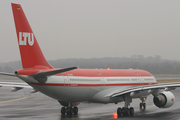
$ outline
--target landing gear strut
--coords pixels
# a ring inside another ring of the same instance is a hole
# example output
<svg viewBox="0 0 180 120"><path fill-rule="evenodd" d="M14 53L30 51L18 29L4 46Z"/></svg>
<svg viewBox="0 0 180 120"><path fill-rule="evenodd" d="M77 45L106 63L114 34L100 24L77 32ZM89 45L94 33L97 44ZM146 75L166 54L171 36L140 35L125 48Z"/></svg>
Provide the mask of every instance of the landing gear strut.
<svg viewBox="0 0 180 120"><path fill-rule="evenodd" d="M70 103L68 103L68 106L65 106L61 108L61 114L63 115L67 114L68 115L73 115L71 114L77 115L78 113L78 107L72 107L72 104ZM60 104L62 105L61 102Z"/></svg>
<svg viewBox="0 0 180 120"><path fill-rule="evenodd" d="M117 110L118 117L122 116L120 115L125 116L134 116L134 108L132 107L128 108L128 107L132 101L132 99L129 94L124 95L123 97L125 104L123 108L120 108L120 106Z"/></svg>
<svg viewBox="0 0 180 120"><path fill-rule="evenodd" d="M142 101L139 106L140 106L140 110L145 110L146 109L146 105L145 100L148 98L144 97L141 97L140 100Z"/></svg>

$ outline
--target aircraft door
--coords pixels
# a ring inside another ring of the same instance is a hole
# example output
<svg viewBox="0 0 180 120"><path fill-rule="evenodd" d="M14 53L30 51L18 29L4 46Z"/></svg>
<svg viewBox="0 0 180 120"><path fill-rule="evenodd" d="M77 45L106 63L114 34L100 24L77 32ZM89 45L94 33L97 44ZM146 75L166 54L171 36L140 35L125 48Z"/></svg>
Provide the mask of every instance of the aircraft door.
<svg viewBox="0 0 180 120"><path fill-rule="evenodd" d="M63 73L64 82L64 86L69 86L69 78L67 74L65 73Z"/></svg>
<svg viewBox="0 0 180 120"><path fill-rule="evenodd" d="M143 81L141 76L138 76L138 80L140 83L140 85L143 85Z"/></svg>
<svg viewBox="0 0 180 120"><path fill-rule="evenodd" d="M105 80L101 73L98 74L100 79L101 85L102 87L105 86Z"/></svg>
<svg viewBox="0 0 180 120"><path fill-rule="evenodd" d="M139 85L143 85L144 81L143 77L139 74L137 74L139 83L141 84Z"/></svg>

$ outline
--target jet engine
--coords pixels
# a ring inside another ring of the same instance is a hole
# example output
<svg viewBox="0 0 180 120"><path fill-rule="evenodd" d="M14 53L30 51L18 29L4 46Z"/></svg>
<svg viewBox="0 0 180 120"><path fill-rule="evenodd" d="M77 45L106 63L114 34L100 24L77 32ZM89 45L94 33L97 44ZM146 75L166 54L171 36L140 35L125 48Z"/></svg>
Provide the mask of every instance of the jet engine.
<svg viewBox="0 0 180 120"><path fill-rule="evenodd" d="M154 95L153 101L156 106L160 108L166 108L170 107L174 104L175 98L175 96L173 95L174 94L168 91L163 91L165 92L161 92L159 95L155 96Z"/></svg>

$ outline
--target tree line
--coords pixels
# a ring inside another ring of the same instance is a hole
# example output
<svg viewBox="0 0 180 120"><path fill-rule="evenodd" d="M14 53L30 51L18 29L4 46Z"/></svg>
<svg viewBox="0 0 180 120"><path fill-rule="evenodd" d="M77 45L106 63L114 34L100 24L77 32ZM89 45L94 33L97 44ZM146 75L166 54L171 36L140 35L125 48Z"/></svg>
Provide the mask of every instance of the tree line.
<svg viewBox="0 0 180 120"><path fill-rule="evenodd" d="M79 68L100 69L108 69L106 68L115 69L130 69L128 68L137 69L142 69L148 71L153 74L180 74L180 61L163 59L162 60L161 56L157 55L153 57L152 56L146 57L145 57L142 55L134 55L130 57L111 57L95 58L91 58L87 59L83 58L76 59L78 58L64 59L52 60L48 61L53 67L58 68L63 68L67 67L78 66ZM5 72L11 72L11 73L18 69L20 69L22 68L21 61L12 61L14 62L0 63L0 71Z"/></svg>

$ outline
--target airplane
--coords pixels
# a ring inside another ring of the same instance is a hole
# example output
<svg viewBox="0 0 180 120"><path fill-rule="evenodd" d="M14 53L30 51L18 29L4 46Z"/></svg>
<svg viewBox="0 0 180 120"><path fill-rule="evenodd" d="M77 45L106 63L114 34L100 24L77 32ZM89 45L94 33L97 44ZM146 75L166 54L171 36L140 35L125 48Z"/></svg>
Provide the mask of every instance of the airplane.
<svg viewBox="0 0 180 120"><path fill-rule="evenodd" d="M41 50L34 34L20 4L11 3L14 19L18 42L21 58L23 68L19 70L16 70L14 74L10 73L0 72L1 75L4 75L18 77L26 83L0 82L0 86L13 86L12 91L16 91L25 88L33 88L33 93L38 91L50 97L55 99L63 106L60 111L62 115L78 115L78 106L81 102L94 103L99 103L103 104L124 102L124 107L117 107L117 112L118 116L134 116L134 108L129 106L131 102L132 104L133 99L140 98L141 101L139 105L140 109L146 109L146 105L145 101L148 95L154 95L153 101L156 106L160 108L166 108L170 107L174 104L175 100L175 96L169 91L177 88L175 87L180 87L180 83L176 83L158 84L155 78L152 74L147 71L138 69L80 69L77 67L59 68L55 68L50 65L45 58Z"/></svg>

